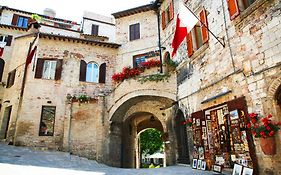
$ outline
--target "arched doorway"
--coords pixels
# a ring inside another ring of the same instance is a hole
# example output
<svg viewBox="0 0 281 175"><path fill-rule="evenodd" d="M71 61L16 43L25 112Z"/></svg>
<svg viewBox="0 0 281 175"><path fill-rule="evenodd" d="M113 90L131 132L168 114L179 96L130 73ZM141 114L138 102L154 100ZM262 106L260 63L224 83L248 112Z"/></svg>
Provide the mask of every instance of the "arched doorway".
<svg viewBox="0 0 281 175"><path fill-rule="evenodd" d="M148 168L150 165L155 166L161 167L162 166L166 166L166 161L164 150L164 143L161 136L163 135L163 131L161 131L155 128L146 128L138 133L138 155L136 160L139 164L135 167L138 168Z"/></svg>
<svg viewBox="0 0 281 175"><path fill-rule="evenodd" d="M113 114L111 118L111 123L109 137L109 163L110 165L125 168L139 168L141 159L139 152L139 138L138 134L142 131L148 128L154 128L158 130L162 133L172 133L175 131L171 128L167 127L168 123L172 118L172 108L167 108L167 106L172 106L173 100L165 97L155 96L146 96L142 95L127 99L127 100L117 107ZM172 166L175 155L172 148L165 151L167 164Z"/></svg>
<svg viewBox="0 0 281 175"><path fill-rule="evenodd" d="M182 111L180 110L178 110L175 119L175 128L177 140L177 151L178 155L177 162L179 163L186 164L190 164L190 159L189 155L188 142L187 134L186 125L183 125L183 122L186 120Z"/></svg>
<svg viewBox="0 0 281 175"><path fill-rule="evenodd" d="M139 138L139 134L143 131L149 128L154 128L163 133L164 131L163 127L160 120L151 113L147 112L137 112L127 118L123 124L122 145L122 153L121 157L122 157L121 167L126 168L140 168L141 162L141 155Z"/></svg>

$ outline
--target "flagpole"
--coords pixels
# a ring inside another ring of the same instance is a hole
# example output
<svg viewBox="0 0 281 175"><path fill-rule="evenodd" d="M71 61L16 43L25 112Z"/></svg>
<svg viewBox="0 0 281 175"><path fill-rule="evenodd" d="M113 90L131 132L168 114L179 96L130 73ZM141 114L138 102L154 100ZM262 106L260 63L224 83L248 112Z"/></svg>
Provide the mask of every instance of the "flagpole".
<svg viewBox="0 0 281 175"><path fill-rule="evenodd" d="M224 47L225 47L225 43L223 43L219 40L217 36L215 36L213 32L208 28L209 27L205 25L200 19L201 18L198 18L196 14L183 2L184 6L196 17L198 21L200 21L201 24L210 32L212 36L214 36L217 41Z"/></svg>

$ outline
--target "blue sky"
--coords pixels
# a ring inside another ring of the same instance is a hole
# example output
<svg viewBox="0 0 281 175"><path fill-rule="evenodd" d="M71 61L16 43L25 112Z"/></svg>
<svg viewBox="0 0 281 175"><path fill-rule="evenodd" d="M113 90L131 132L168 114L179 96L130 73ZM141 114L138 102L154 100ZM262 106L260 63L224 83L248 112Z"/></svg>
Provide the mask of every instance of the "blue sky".
<svg viewBox="0 0 281 175"><path fill-rule="evenodd" d="M83 11L89 11L108 16L113 13L116 12L132 8L143 5L148 4L154 0L80 0L76 1L70 0L1 0L0 5L4 5L9 7L23 10L36 13L43 14L43 10L46 8L50 8L56 11L56 17L66 19L72 20L78 22L82 20Z"/></svg>

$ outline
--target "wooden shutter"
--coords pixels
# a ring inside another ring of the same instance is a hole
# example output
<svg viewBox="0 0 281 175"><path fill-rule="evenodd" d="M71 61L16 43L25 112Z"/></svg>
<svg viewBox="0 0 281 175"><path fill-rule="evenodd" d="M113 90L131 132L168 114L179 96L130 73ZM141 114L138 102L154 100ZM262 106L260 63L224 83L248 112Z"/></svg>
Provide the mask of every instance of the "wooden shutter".
<svg viewBox="0 0 281 175"><path fill-rule="evenodd" d="M192 38L192 34L190 33L188 33L186 37L187 44L188 56L189 57L191 57L193 54L193 47Z"/></svg>
<svg viewBox="0 0 281 175"><path fill-rule="evenodd" d="M171 21L174 17L174 11L173 4L173 0L170 2L169 9L169 20Z"/></svg>
<svg viewBox="0 0 281 175"><path fill-rule="evenodd" d="M134 25L130 25L129 28L129 39L130 41L134 40Z"/></svg>
<svg viewBox="0 0 281 175"><path fill-rule="evenodd" d="M227 0L229 13L230 15L230 19L232 20L236 18L240 13L237 0Z"/></svg>
<svg viewBox="0 0 281 175"><path fill-rule="evenodd" d="M134 32L135 34L134 33L135 37L133 38L138 39L140 39L140 24L138 23L136 24L135 25L135 30Z"/></svg>
<svg viewBox="0 0 281 175"><path fill-rule="evenodd" d="M0 58L0 83L2 80L3 73L4 71L5 61L4 60Z"/></svg>
<svg viewBox="0 0 281 175"><path fill-rule="evenodd" d="M12 35L8 35L7 38L6 46L11 46L11 44L13 37Z"/></svg>
<svg viewBox="0 0 281 175"><path fill-rule="evenodd" d="M104 63L100 65L99 72L99 83L105 83L106 75L106 63Z"/></svg>
<svg viewBox="0 0 281 175"><path fill-rule="evenodd" d="M18 17L20 17L16 14L13 15L12 23L11 24L16 26L17 25Z"/></svg>
<svg viewBox="0 0 281 175"><path fill-rule="evenodd" d="M79 81L86 81L86 75L87 63L83 60L81 60L80 63L80 72Z"/></svg>
<svg viewBox="0 0 281 175"><path fill-rule="evenodd" d="M166 26L165 13L165 11L163 11L161 15L162 19L162 29L164 30Z"/></svg>
<svg viewBox="0 0 281 175"><path fill-rule="evenodd" d="M205 27L202 23L201 26L202 38L203 44L207 42L209 39L208 30L207 28L208 26L206 14L206 10L204 8L200 13L200 21L205 24Z"/></svg>
<svg viewBox="0 0 281 175"><path fill-rule="evenodd" d="M38 57L37 62L35 73L35 78L42 78L43 68L44 64L44 60L40 58L39 59Z"/></svg>
<svg viewBox="0 0 281 175"><path fill-rule="evenodd" d="M63 60L62 59L58 59L56 63L55 79L56 80L60 80L61 78L62 66Z"/></svg>

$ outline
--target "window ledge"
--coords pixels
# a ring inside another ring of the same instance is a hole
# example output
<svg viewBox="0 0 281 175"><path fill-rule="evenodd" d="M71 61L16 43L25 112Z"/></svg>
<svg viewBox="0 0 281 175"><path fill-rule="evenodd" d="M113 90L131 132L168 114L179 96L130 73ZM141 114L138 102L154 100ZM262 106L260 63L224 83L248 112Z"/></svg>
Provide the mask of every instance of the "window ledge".
<svg viewBox="0 0 281 175"><path fill-rule="evenodd" d="M189 58L194 59L195 59L200 56L204 53L205 53L205 51L208 47L209 49L209 41L206 43L198 49L199 50L194 51L193 55Z"/></svg>

